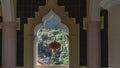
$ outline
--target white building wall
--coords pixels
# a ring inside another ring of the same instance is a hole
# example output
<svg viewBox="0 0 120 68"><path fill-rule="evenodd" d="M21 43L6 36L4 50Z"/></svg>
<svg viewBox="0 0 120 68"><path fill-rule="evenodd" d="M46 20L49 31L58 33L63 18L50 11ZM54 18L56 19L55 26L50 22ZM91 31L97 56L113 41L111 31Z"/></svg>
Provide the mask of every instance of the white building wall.
<svg viewBox="0 0 120 68"><path fill-rule="evenodd" d="M118 6L111 7L108 11L108 40L109 54L109 68L120 68L120 5L116 5Z"/></svg>

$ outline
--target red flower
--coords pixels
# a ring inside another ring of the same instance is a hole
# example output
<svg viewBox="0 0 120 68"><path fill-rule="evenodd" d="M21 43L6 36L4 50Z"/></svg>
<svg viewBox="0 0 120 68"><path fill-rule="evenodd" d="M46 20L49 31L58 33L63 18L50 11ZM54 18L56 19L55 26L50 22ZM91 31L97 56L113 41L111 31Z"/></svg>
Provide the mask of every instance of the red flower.
<svg viewBox="0 0 120 68"><path fill-rule="evenodd" d="M59 47L60 49L60 45L61 46L59 42L55 41L51 43L50 43L49 47L54 50L58 49Z"/></svg>

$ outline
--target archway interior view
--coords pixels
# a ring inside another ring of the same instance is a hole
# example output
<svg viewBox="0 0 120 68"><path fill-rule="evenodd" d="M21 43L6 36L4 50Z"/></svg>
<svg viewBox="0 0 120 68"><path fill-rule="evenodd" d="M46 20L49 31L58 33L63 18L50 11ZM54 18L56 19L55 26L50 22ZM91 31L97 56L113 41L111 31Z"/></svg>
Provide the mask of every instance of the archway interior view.
<svg viewBox="0 0 120 68"><path fill-rule="evenodd" d="M35 45L36 47L36 58L35 56L36 60L36 64L34 65L39 66L57 66L55 65L60 66L69 66L69 38L68 40L69 31L66 25L61 23L61 20L59 16L57 15L51 10L48 14L44 16L42 20L44 22L41 24L39 24L35 27L38 28L36 35L37 33L37 40Z"/></svg>

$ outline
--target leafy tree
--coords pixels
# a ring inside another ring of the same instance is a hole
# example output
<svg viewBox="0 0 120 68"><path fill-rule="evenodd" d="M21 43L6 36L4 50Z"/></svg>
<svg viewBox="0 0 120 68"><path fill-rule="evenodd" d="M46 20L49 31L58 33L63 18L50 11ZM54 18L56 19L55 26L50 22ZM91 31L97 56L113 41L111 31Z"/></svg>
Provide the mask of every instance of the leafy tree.
<svg viewBox="0 0 120 68"><path fill-rule="evenodd" d="M42 27L39 31L38 42L38 57L41 59L45 59L43 58L49 57L49 59L47 63L49 65L68 65L69 64L69 60L68 47L68 40L67 35L68 37L68 31L64 29L61 27L56 26L55 28L48 28L50 29ZM49 44L54 41L58 41L61 45L61 46L55 53L52 51L53 50L49 48Z"/></svg>

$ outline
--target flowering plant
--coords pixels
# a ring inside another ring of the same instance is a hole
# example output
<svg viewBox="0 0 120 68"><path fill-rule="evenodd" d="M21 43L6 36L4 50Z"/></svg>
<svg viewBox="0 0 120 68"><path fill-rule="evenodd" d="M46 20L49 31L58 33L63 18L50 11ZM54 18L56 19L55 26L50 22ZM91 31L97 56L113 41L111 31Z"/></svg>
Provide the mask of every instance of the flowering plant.
<svg viewBox="0 0 120 68"><path fill-rule="evenodd" d="M59 49L61 45L60 44L59 42L55 41L51 43L50 44L49 46L52 50L53 48L54 53L57 49Z"/></svg>

